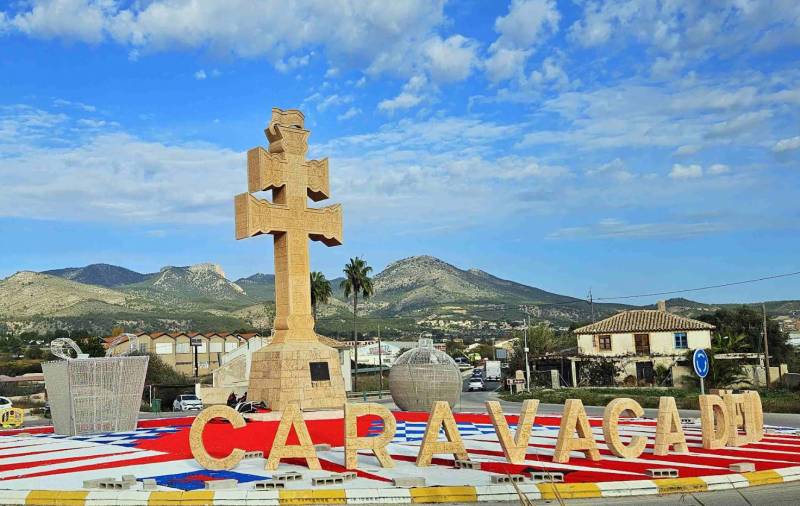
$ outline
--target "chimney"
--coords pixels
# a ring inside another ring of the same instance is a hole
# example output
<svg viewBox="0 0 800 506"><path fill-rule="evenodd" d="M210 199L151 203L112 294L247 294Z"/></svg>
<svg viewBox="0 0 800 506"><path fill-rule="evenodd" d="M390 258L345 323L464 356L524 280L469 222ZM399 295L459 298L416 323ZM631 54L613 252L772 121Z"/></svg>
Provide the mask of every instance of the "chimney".
<svg viewBox="0 0 800 506"><path fill-rule="evenodd" d="M657 303L657 310L661 312L665 312L667 311L666 306L666 301L664 300L659 300Z"/></svg>

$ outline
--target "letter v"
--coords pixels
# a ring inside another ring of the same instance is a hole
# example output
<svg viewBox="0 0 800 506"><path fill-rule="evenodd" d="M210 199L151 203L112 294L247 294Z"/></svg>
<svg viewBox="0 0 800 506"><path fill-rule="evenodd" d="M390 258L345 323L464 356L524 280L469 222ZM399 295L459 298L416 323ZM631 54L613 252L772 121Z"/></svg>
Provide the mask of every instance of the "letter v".
<svg viewBox="0 0 800 506"><path fill-rule="evenodd" d="M511 463L516 464L524 464L526 453L532 428L538 408L539 400L533 399L524 400L519 417L514 439L512 440L509 427L505 417L502 412L499 402L495 401L486 401L486 407L507 460Z"/></svg>

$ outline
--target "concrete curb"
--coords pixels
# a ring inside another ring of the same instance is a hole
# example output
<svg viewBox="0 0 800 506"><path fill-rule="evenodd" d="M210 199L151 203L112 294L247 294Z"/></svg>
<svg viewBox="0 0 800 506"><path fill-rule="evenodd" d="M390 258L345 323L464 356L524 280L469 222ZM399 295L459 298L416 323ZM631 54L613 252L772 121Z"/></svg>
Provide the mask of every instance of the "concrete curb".
<svg viewBox="0 0 800 506"><path fill-rule="evenodd" d="M58 506L98 506L110 504L125 506L150 506L154 505L175 506L269 506L327 504L408 504L412 503L485 502L518 501L519 497L516 489L511 485L488 485L484 486L454 486L399 488L310 489L256 490L145 491L133 490L89 490L67 491L43 490L0 490L0 505ZM735 474L688 478L588 483L519 483L518 489L532 500L595 498L605 498L703 492L800 481L800 466L787 468Z"/></svg>

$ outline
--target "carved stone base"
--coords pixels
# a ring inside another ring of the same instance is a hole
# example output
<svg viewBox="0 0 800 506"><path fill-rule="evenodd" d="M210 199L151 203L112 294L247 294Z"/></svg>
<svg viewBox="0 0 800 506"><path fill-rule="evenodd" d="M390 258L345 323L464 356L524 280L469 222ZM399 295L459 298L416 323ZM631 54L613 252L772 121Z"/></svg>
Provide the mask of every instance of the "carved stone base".
<svg viewBox="0 0 800 506"><path fill-rule="evenodd" d="M338 352L316 340L301 341L291 340L287 342L274 342L253 353L247 399L254 401L264 401L270 409L282 412L289 403L297 403L302 410L333 409L342 409L346 401L346 397Z"/></svg>

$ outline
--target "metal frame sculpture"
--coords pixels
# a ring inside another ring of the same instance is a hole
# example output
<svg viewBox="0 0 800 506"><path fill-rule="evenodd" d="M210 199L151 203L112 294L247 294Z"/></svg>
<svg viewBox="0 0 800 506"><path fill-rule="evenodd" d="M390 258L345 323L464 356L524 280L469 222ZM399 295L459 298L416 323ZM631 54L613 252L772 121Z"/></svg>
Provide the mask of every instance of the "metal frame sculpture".
<svg viewBox="0 0 800 506"><path fill-rule="evenodd" d="M67 435L90 434L117 431L130 431L136 429L144 382L150 356L111 356L92 358L82 352L79 346L72 339L61 338L51 341L51 353L62 360L46 361L42 365L55 433Z"/></svg>
<svg viewBox="0 0 800 506"><path fill-rule="evenodd" d="M445 353L434 348L432 339L419 339L419 346L405 352L396 359L390 371L389 384L391 395L396 405L401 409L407 411L430 411L437 401L446 401L452 409L460 400L463 382L459 368L451 357Z"/></svg>

